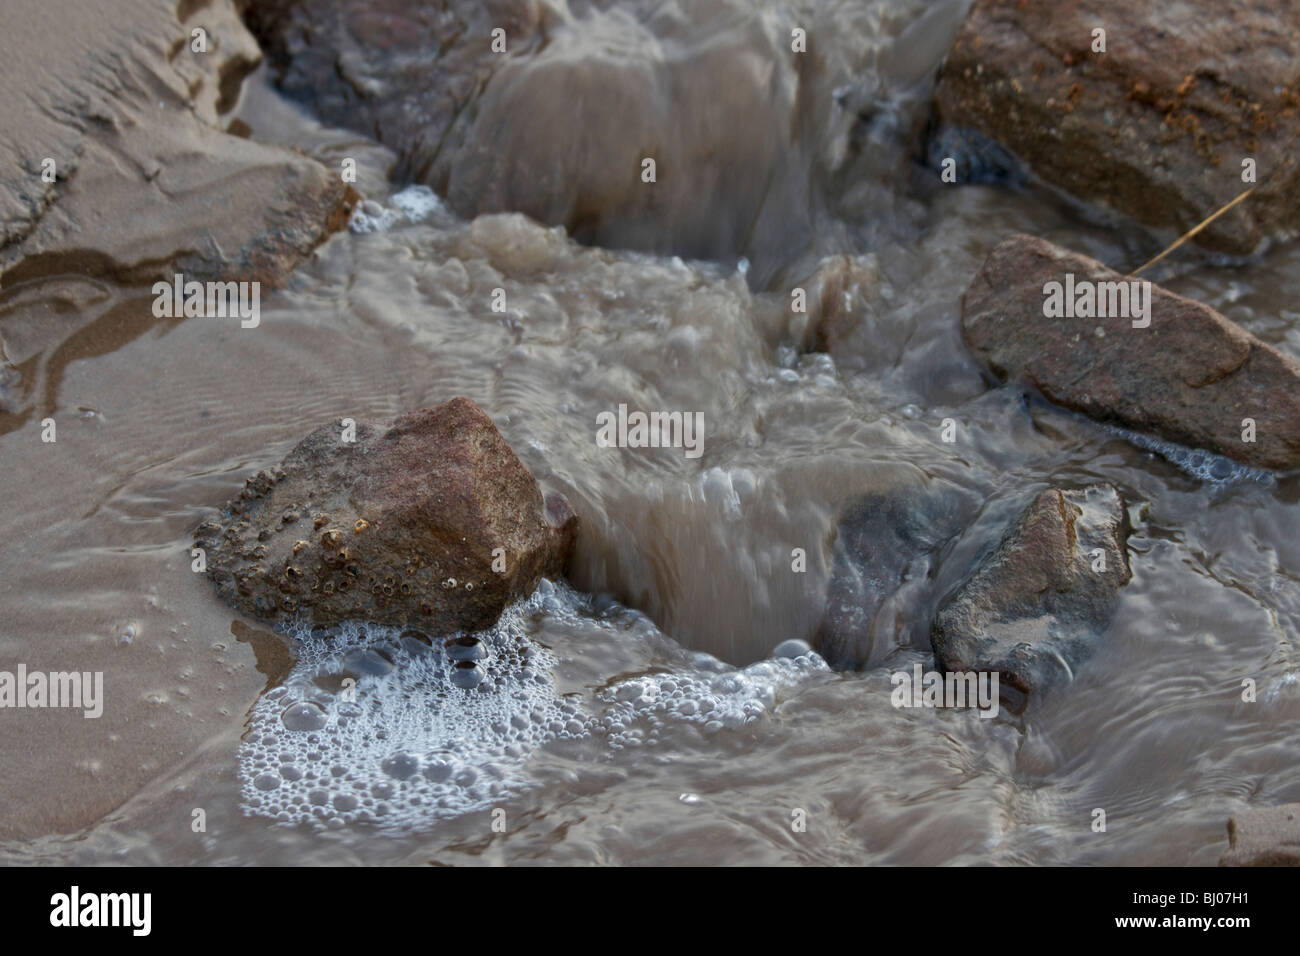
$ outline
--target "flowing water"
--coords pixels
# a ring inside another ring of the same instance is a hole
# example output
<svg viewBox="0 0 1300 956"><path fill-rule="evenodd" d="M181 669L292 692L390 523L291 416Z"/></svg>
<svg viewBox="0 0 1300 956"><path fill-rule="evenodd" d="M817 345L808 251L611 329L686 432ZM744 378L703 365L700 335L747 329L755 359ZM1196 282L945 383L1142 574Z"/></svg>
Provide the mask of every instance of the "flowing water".
<svg viewBox="0 0 1300 956"><path fill-rule="evenodd" d="M820 4L844 42L819 61L818 87L889 102L900 119L855 130L829 115L781 167L815 183L810 224L755 259L690 260L659 254L583 244L515 213L460 219L426 187L387 179L398 158L368 138L322 125L277 97L261 73L248 80L238 114L256 138L295 145L329 165L357 157L364 210L264 302L257 329L219 318L154 319L151 292L68 275L21 284L0 298L0 334L11 370L0 388L0 669L103 671L106 703L98 721L67 711L8 711L0 744L0 861L223 863L982 863L1213 864L1225 846L1224 821L1243 806L1299 801L1300 485L1125 437L985 379L960 342L959 299L985 255L1011 231L1032 232L1116 265L1135 266L1160 246L1153 236L1088 216L1043 187L947 186L914 161L904 129L924 111L923 84L947 43L904 41L925 3ZM383 418L464 394L475 399L547 490L564 492L584 523L568 584L545 585L478 640L489 679L472 693L454 686L452 651L360 622L332 633L275 633L228 610L189 563L192 529L315 426L340 417ZM1101 648L1064 689L989 721L968 710L894 709L889 674L933 663L926 632L937 602L1036 489L1109 480L1129 502L1132 575ZM814 656L771 658L782 640L810 637L821 617L836 516L850 499L883 484L957 488L978 502L980 515L947 549L935 579L911 582L887 605L862 672L834 673ZM1165 285L1207 303L1289 354L1300 356L1300 246L1234 264L1182 259ZM813 351L789 306L789 289L826 254L846 253L873 282L851 295L856 324L830 354ZM596 415L619 408L703 413L704 451L598 447ZM964 9L955 3L932 7L924 37L951 35ZM713 116L748 137L751 115ZM57 420L57 443L41 442L42 419ZM944 418L958 423L956 442L940 439ZM1257 681L1258 700L1242 701L1243 679ZM1106 832L1092 831L1094 808L1106 809ZM807 552L807 571L792 570L794 548ZM564 54L581 76L582 49Z"/></svg>

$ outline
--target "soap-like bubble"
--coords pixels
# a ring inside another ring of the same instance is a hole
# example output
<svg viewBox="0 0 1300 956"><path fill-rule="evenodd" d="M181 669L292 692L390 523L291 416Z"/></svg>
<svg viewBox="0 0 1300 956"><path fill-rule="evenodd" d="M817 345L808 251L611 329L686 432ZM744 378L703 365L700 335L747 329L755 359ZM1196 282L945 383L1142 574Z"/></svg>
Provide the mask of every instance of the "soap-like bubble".
<svg viewBox="0 0 1300 956"><path fill-rule="evenodd" d="M560 695L554 677L558 658L532 638L547 628L598 628L614 639L635 640L616 611L594 609L593 601L563 584L544 582L531 597L508 608L492 629L436 641L416 632L351 621L327 630L300 625L289 630L299 659L282 685L267 692L254 707L239 755L244 811L287 823L334 827L361 823L404 832L431 826L437 819L486 809L530 786L529 760L546 744L581 741L598 743L594 759L613 760L626 748L659 746L667 727L692 724L708 735L753 726L775 707L778 697L827 665L814 653L765 661L737 670L706 654L682 654L682 669L629 678L583 695Z"/></svg>
<svg viewBox="0 0 1300 956"><path fill-rule="evenodd" d="M1113 426L1107 426L1108 430L1144 449L1159 455L1188 474L1204 482L1217 485L1226 485L1241 482L1252 482L1267 485L1275 481L1271 473L1265 470L1238 463L1208 450L1192 448L1148 435Z"/></svg>
<svg viewBox="0 0 1300 956"><path fill-rule="evenodd" d="M421 222L443 207L441 201L429 186L415 185L406 188L392 195L386 204L368 199L358 204L350 217L349 229L353 234L362 235L388 231L403 221Z"/></svg>
<svg viewBox="0 0 1300 956"><path fill-rule="evenodd" d="M806 641L799 639L787 639L776 646L772 652L772 657L778 659L786 658L793 659L812 652L812 648Z"/></svg>
<svg viewBox="0 0 1300 956"><path fill-rule="evenodd" d="M478 661L486 658L488 654L486 644L474 636L467 636L448 640L445 645L447 656L454 661Z"/></svg>
<svg viewBox="0 0 1300 956"><path fill-rule="evenodd" d="M484 669L480 667L476 661L470 660L455 660L452 665L450 677L452 683L456 686L463 689L469 689L477 687L483 680L485 676Z"/></svg>
<svg viewBox="0 0 1300 956"><path fill-rule="evenodd" d="M318 704L312 701L298 701L286 708L281 715L281 720L285 729L291 731L305 731L322 729L326 725L327 719L324 709Z"/></svg>

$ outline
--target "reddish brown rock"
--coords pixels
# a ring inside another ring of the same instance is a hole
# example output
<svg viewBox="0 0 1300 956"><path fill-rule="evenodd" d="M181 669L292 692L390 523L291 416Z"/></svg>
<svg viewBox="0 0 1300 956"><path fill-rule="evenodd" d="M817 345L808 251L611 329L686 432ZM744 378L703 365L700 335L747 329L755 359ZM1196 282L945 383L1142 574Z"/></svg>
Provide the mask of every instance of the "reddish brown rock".
<svg viewBox="0 0 1300 956"><path fill-rule="evenodd" d="M222 597L241 611L262 618L291 618L300 613L317 625L349 619L414 626L434 635L491 626L507 604L531 592L542 576L560 576L575 536L577 519L560 496L543 497L535 479L514 454L488 417L469 399L459 397L440 406L405 414L390 424L355 422L355 442L343 442L343 424L326 425L309 434L278 466L258 472L215 521L204 522L196 533L197 543L207 551L208 571Z"/></svg>
<svg viewBox="0 0 1300 956"><path fill-rule="evenodd" d="M1148 327L1135 327L1133 317L1048 318L1044 313L1047 283L1067 281L1120 282L1125 278L1094 260L1033 237L1018 234L993 250L962 298L962 324L966 343L1000 378L1013 378L1038 389L1050 400L1098 420L1214 452L1251 466L1285 470L1300 467L1300 364L1204 305L1150 285ZM1246 418L1254 422L1254 442L1244 440Z"/></svg>
<svg viewBox="0 0 1300 956"><path fill-rule="evenodd" d="M941 547L957 535L978 507L973 495L943 481L900 480L881 476L881 487L850 501L837 522L831 569L825 595L825 612L811 643L832 668L839 670L863 668L895 648L894 630L899 614L912 618L920 608Z"/></svg>
<svg viewBox="0 0 1300 956"><path fill-rule="evenodd" d="M934 108L938 138L952 155L963 131L973 130L1011 150L1044 180L1086 200L1105 204L1146 224L1185 231L1244 190L1242 159L1254 159L1259 187L1249 199L1202 232L1195 241L1220 251L1250 253L1267 235L1293 236L1300 221L1300 168L1296 147L1300 126L1300 9L1285 0L1269 0L1243 5L1201 0L1174 5L1133 3L1128 0L1057 0L1048 4L1015 0L977 0L956 38L935 88ZM1094 29L1105 29L1105 52L1094 51Z"/></svg>
<svg viewBox="0 0 1300 956"><path fill-rule="evenodd" d="M1113 486L1100 484L1077 490L1049 489L1039 493L972 575L940 609L932 625L931 640L938 663L944 671L999 672L1001 684L1023 694L1036 693L1071 680L1077 666L1091 655L1107 628L1118 593L1131 577L1126 550L1127 523L1122 498Z"/></svg>
<svg viewBox="0 0 1300 956"><path fill-rule="evenodd" d="M1229 849L1220 859L1220 866L1300 866L1300 803L1273 807L1249 809L1236 814L1228 821Z"/></svg>

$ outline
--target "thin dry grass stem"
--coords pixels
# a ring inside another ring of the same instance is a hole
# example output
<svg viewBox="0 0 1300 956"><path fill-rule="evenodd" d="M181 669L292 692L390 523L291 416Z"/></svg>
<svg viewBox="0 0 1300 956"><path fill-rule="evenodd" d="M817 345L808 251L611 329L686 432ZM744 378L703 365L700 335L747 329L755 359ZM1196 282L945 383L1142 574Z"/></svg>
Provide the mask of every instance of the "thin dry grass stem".
<svg viewBox="0 0 1300 956"><path fill-rule="evenodd" d="M1245 190L1235 198L1220 208L1183 235L1159 254L1128 274L1128 278L1132 278L1164 258L1170 253L1181 246L1200 232L1247 197L1260 185L1256 183Z"/></svg>

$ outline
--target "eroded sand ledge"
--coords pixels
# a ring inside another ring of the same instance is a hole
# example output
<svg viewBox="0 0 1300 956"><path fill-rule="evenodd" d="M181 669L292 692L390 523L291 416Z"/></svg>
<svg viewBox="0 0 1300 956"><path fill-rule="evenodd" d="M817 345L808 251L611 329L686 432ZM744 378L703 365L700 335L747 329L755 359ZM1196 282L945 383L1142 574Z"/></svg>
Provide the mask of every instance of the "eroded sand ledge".
<svg viewBox="0 0 1300 956"><path fill-rule="evenodd" d="M307 157L223 132L221 116L235 104L242 79L261 61L261 52L228 0L172 2L168 0L15 0L5 5L6 65L0 85L0 182L0 288L38 276L68 271L136 283L180 271L194 276L275 282L332 232L345 225L356 194L336 174ZM204 51L196 51L193 31L202 29Z"/></svg>

